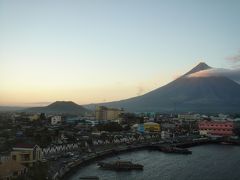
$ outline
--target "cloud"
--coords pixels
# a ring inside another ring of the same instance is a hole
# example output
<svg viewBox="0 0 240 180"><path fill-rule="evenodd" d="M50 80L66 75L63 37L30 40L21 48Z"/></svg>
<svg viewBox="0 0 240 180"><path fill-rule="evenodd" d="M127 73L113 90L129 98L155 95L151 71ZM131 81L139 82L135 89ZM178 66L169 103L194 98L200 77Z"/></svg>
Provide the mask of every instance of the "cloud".
<svg viewBox="0 0 240 180"><path fill-rule="evenodd" d="M142 85L138 85L140 86L137 86L137 96L138 96L142 95L145 91L145 89Z"/></svg>
<svg viewBox="0 0 240 180"><path fill-rule="evenodd" d="M240 49L237 54L233 56L227 57L226 59L231 62L234 63L239 63L240 61Z"/></svg>
<svg viewBox="0 0 240 180"><path fill-rule="evenodd" d="M188 77L217 77L227 77L239 83L240 83L240 68L232 69L213 68L211 69L201 71L188 75Z"/></svg>

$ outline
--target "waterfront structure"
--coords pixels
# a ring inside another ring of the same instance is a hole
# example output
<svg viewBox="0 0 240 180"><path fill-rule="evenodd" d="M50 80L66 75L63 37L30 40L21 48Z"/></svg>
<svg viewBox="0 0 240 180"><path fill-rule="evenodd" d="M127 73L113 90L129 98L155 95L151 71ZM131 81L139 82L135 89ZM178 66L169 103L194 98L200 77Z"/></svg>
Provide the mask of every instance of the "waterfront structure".
<svg viewBox="0 0 240 180"><path fill-rule="evenodd" d="M96 117L96 120L116 120L120 117L118 116L123 113L123 109L110 108L102 106L97 106L96 109L95 113Z"/></svg>
<svg viewBox="0 0 240 180"><path fill-rule="evenodd" d="M61 116L54 116L52 117L51 118L51 125L56 125L61 123L62 121Z"/></svg>
<svg viewBox="0 0 240 180"><path fill-rule="evenodd" d="M198 123L199 131L200 135L211 135L228 136L232 136L234 134L233 131L234 125L232 121L206 121L206 120Z"/></svg>
<svg viewBox="0 0 240 180"><path fill-rule="evenodd" d="M5 161L1 163L0 164L0 179L3 180L8 180L17 178L18 176L26 174L27 170L27 168L19 163L15 161L11 160L7 160L9 161Z"/></svg>
<svg viewBox="0 0 240 180"><path fill-rule="evenodd" d="M17 144L13 149L11 153L11 159L26 166L31 166L38 161L41 161L42 159L42 152L41 148L37 145L21 144Z"/></svg>

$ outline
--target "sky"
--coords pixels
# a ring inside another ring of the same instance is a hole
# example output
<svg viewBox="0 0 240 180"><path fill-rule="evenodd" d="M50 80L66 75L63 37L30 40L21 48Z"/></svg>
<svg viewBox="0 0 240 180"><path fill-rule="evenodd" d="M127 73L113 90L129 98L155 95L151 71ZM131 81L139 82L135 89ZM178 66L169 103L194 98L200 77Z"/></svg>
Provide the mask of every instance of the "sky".
<svg viewBox="0 0 240 180"><path fill-rule="evenodd" d="M240 13L240 0L234 0L122 0L40 0L0 0L0 105L35 106L52 102L58 100L69 100L81 104L104 102L124 99L143 94L166 84L188 71L202 61L213 67L233 69L239 67L240 57L240 25L239 21Z"/></svg>

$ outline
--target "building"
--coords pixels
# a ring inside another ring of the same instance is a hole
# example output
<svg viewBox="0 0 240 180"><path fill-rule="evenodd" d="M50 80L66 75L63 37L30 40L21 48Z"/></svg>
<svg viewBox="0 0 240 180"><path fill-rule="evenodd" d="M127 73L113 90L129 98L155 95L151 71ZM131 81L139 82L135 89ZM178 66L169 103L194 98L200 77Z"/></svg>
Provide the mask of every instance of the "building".
<svg viewBox="0 0 240 180"><path fill-rule="evenodd" d="M152 122L148 122L146 123L135 124L130 128L135 132L143 133L148 132L160 132L160 124Z"/></svg>
<svg viewBox="0 0 240 180"><path fill-rule="evenodd" d="M198 114L193 114L187 113L189 114L180 114L178 115L178 119L188 121L195 121L200 120L200 115Z"/></svg>
<svg viewBox="0 0 240 180"><path fill-rule="evenodd" d="M54 116L52 117L51 118L51 125L56 125L61 123L62 121L61 116Z"/></svg>
<svg viewBox="0 0 240 180"><path fill-rule="evenodd" d="M144 131L153 132L160 132L160 124L152 122L146 122L148 123L144 123Z"/></svg>
<svg viewBox="0 0 240 180"><path fill-rule="evenodd" d="M172 134L170 132L166 131L161 131L161 139L163 139L163 140L171 138Z"/></svg>
<svg viewBox="0 0 240 180"><path fill-rule="evenodd" d="M3 180L9 180L17 178L19 176L26 174L27 170L27 168L19 163L15 161L11 160L7 160L9 161L5 161L1 163L0 164L0 179Z"/></svg>
<svg viewBox="0 0 240 180"><path fill-rule="evenodd" d="M232 136L234 134L233 131L234 125L232 121L202 121L198 123L199 131L200 135L210 135L227 136Z"/></svg>
<svg viewBox="0 0 240 180"><path fill-rule="evenodd" d="M0 155L0 165L2 162L9 161L11 159L9 153L7 152L1 152Z"/></svg>
<svg viewBox="0 0 240 180"><path fill-rule="evenodd" d="M95 111L96 116L96 120L114 120L118 119L120 114L123 113L123 109L110 108L102 106L97 106L96 109L96 113Z"/></svg>
<svg viewBox="0 0 240 180"><path fill-rule="evenodd" d="M42 152L41 148L37 145L21 144L17 144L13 149L11 153L11 160L13 160L26 166L31 166L38 161L41 161L42 159Z"/></svg>

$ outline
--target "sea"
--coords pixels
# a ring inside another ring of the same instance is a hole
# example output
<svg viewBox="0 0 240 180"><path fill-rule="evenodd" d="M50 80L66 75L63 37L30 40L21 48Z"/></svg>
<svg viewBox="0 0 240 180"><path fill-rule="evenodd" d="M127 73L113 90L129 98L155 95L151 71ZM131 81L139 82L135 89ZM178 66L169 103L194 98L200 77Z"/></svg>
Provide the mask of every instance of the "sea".
<svg viewBox="0 0 240 180"><path fill-rule="evenodd" d="M144 171L136 170L124 172L120 171L115 171L99 169L96 162L80 168L68 179L71 180L79 180L79 177L88 176L98 176L100 180L240 180L240 146L226 145L203 145L190 148L188 148L192 151L192 155L174 154L169 154L158 151L152 150L142 150L129 152L121 154L117 156L107 158L100 160L105 162L118 160L118 159L130 161L144 165Z"/></svg>

